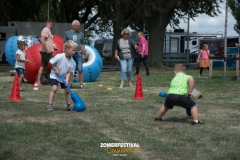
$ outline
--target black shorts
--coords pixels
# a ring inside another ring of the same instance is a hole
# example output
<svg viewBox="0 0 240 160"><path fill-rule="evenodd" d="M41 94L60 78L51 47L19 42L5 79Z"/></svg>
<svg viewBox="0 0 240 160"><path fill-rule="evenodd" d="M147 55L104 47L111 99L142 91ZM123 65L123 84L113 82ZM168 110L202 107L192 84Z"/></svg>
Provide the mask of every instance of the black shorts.
<svg viewBox="0 0 240 160"><path fill-rule="evenodd" d="M63 89L67 88L64 83L61 83L56 79L50 79L50 83L52 87L52 85L57 85L58 86L59 82L60 84L62 89Z"/></svg>
<svg viewBox="0 0 240 160"><path fill-rule="evenodd" d="M164 105L166 107L164 108L171 109L175 106L179 106L185 108L191 108L196 106L196 103L191 99L184 95L172 94L167 94Z"/></svg>
<svg viewBox="0 0 240 160"><path fill-rule="evenodd" d="M53 53L48 53L40 51L39 51L41 55L41 67L47 67L51 58L53 58Z"/></svg>

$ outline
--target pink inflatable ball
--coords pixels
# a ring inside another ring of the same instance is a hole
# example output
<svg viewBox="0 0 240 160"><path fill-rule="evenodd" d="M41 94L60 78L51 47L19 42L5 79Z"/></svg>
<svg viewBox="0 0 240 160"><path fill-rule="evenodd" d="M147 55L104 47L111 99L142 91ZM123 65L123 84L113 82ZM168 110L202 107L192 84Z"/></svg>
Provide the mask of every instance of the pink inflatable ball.
<svg viewBox="0 0 240 160"><path fill-rule="evenodd" d="M26 58L31 62L29 62L25 64L25 68L26 72L25 79L27 79L28 82L34 84L35 80L36 80L36 76L41 65L41 56L39 52L39 48L40 50L41 45L39 42L38 44L34 44L34 45L26 49Z"/></svg>

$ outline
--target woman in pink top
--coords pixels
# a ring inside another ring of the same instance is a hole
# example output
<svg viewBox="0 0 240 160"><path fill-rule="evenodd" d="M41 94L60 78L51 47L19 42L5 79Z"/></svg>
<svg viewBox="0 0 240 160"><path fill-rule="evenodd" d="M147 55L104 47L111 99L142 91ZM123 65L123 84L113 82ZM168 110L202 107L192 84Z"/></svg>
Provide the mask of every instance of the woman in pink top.
<svg viewBox="0 0 240 160"><path fill-rule="evenodd" d="M139 41L140 39L138 46L138 56L136 60L136 73L133 75L137 75L139 74L140 64L142 61L144 65L146 70L146 76L150 76L149 69L148 60L147 62L148 56L148 43L144 36L144 33L143 32L139 32L138 35Z"/></svg>
<svg viewBox="0 0 240 160"><path fill-rule="evenodd" d="M208 46L209 45L205 44L203 45L203 49L201 49L197 59L197 62L201 61L200 62L200 76L202 76L202 74L203 68L207 68L209 70L210 63L209 59L210 55L210 51L208 50Z"/></svg>

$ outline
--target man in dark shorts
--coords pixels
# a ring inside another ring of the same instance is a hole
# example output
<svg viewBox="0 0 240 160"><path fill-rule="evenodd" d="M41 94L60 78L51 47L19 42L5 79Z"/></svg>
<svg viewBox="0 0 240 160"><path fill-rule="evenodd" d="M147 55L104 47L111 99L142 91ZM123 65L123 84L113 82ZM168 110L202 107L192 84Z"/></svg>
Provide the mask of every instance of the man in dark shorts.
<svg viewBox="0 0 240 160"><path fill-rule="evenodd" d="M59 50L54 46L53 39L53 35L52 35L50 30L54 25L53 21L52 20L48 20L46 26L41 32L41 37L40 39L41 43L41 47L39 53L40 51L41 57L41 65L38 71L37 83L39 87L40 84L41 86L41 78L43 70L43 68L48 66L49 62L49 61L53 56L54 49Z"/></svg>

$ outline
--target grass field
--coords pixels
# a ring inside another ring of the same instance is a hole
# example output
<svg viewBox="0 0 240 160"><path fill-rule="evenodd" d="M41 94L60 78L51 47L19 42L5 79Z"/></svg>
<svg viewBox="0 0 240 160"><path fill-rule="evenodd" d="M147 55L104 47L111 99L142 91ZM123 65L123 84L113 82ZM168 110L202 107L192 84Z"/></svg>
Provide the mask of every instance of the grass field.
<svg viewBox="0 0 240 160"><path fill-rule="evenodd" d="M48 113L45 109L47 103L50 90L50 86L46 85L40 86L38 91L33 91L33 84L22 84L25 91L21 92L21 97L24 102L8 102L10 95L14 77L1 66L0 75L0 159L3 160L58 160L62 159L67 160L110 160L114 159L125 160L171 160L175 159L182 160L188 159L195 160L224 160L228 159L235 160L240 159L240 81L228 81L216 78L223 75L223 70L214 70L212 79L208 78L206 69L202 72L206 75L198 78L199 69L190 69L186 72L195 78L195 88L204 94L202 99L193 99L198 103L199 115L205 124L193 126L191 125L192 119L187 117L184 108L176 107L165 115L162 122L155 122L154 119L158 110L164 102L164 98L158 96L160 91L167 91L170 81L173 77L173 73L172 68L160 69L150 69L152 75L147 77L144 72L144 68L141 68L141 79L143 90L144 100L133 100L135 88L126 87L123 89L119 89L119 71L113 72L102 72L96 82L86 83L83 90L75 90L88 108L83 112L66 111L66 105L63 90L59 89L55 97L53 105L54 111ZM126 152L122 155L107 153L106 148L101 148L99 143L139 143L140 147L140 151L136 152ZM235 74L233 70L227 70L227 75L232 76ZM136 84L136 77L133 77L133 84ZM107 90L108 86L112 88L112 92ZM74 83L74 88L78 85ZM103 85L101 88L99 84Z"/></svg>

